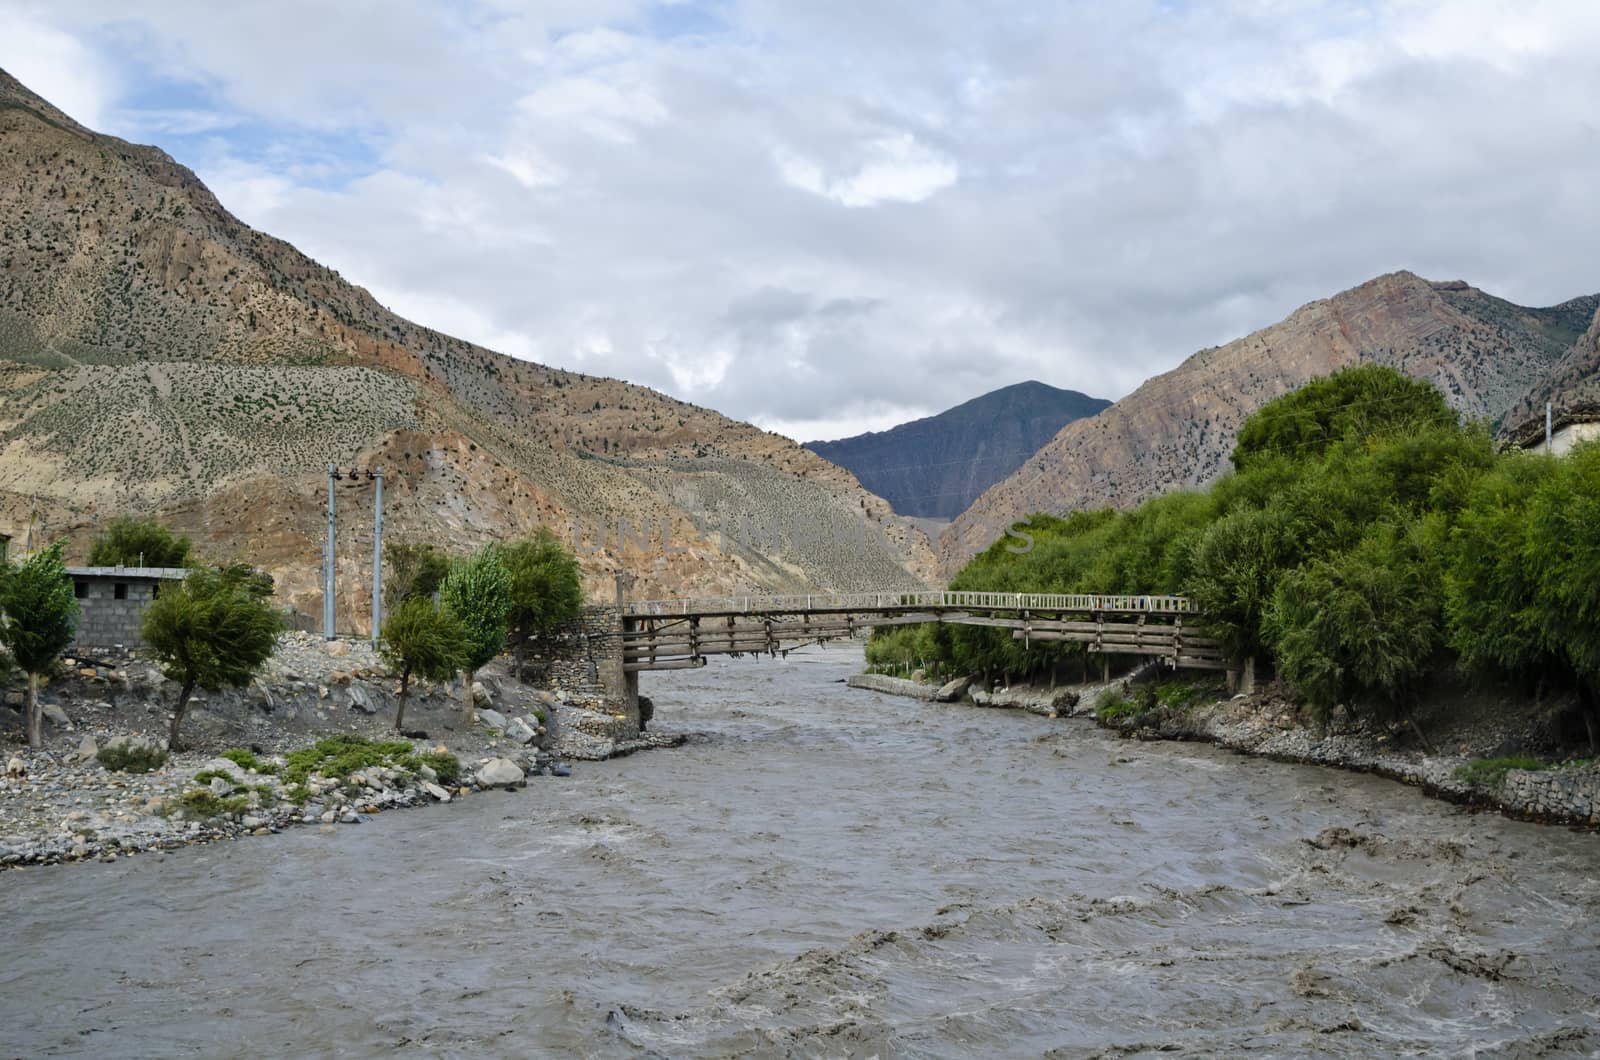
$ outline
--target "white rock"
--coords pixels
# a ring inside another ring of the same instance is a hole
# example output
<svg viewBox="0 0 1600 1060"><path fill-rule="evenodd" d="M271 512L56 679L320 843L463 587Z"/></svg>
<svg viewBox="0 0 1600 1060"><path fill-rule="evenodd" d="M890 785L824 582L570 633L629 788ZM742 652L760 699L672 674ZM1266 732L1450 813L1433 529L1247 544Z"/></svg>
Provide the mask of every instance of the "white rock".
<svg viewBox="0 0 1600 1060"><path fill-rule="evenodd" d="M518 743L525 745L532 742L538 736L538 728L530 723L526 718L517 718L508 723L505 730L506 735Z"/></svg>
<svg viewBox="0 0 1600 1060"><path fill-rule="evenodd" d="M451 795L446 789L436 783L429 781L425 781L421 786L427 793L435 799L441 802L447 802L451 801Z"/></svg>
<svg viewBox="0 0 1600 1060"><path fill-rule="evenodd" d="M85 734L79 745L77 756L79 763L87 763L95 758L99 750L97 742L92 734Z"/></svg>
<svg viewBox="0 0 1600 1060"><path fill-rule="evenodd" d="M476 776L478 784L483 787L491 787L511 785L521 783L525 775L522 769L509 759L501 758L492 758L479 767Z"/></svg>
<svg viewBox="0 0 1600 1060"><path fill-rule="evenodd" d="M509 723L504 715L492 709L485 708L478 711L478 720L483 724L499 732L505 732Z"/></svg>
<svg viewBox="0 0 1600 1060"><path fill-rule="evenodd" d="M21 776L25 774L26 770L26 766L23 760L19 757L12 757L8 762L6 771L9 776Z"/></svg>

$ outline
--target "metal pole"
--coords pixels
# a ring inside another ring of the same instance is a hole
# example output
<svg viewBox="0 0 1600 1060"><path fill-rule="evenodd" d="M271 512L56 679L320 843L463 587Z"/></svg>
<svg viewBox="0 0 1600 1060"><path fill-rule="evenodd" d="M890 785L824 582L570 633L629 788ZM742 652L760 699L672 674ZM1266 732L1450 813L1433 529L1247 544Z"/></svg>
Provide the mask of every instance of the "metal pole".
<svg viewBox="0 0 1600 1060"><path fill-rule="evenodd" d="M335 636L335 553L336 531L335 508L335 467L331 462L328 466L328 521L324 578L323 620L325 640L332 640Z"/></svg>
<svg viewBox="0 0 1600 1060"><path fill-rule="evenodd" d="M383 493L383 472L379 469L374 473L375 489L374 522L374 544L372 594L372 617L371 640L372 646L376 649L382 618L382 541L383 519L382 513Z"/></svg>
<svg viewBox="0 0 1600 1060"><path fill-rule="evenodd" d="M1545 451L1547 455L1552 451L1553 402L1547 401L1546 407L1545 428Z"/></svg>

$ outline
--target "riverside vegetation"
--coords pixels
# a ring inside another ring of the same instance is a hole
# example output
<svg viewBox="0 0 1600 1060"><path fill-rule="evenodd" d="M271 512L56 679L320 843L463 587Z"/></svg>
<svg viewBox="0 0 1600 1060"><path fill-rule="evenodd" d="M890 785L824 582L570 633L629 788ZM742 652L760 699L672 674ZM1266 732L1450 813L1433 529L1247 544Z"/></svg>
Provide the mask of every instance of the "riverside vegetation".
<svg viewBox="0 0 1600 1060"><path fill-rule="evenodd" d="M1383 367L1365 364L1318 379L1258 410L1239 430L1230 471L1207 489L1170 492L1123 513L1106 510L1035 516L1016 527L1034 542L1020 555L1006 537L970 562L951 583L952 590L1178 593L1194 598L1235 663L1275 674L1315 725L1358 724L1426 739L1417 722L1432 686L1508 689L1507 725L1536 712L1544 751L1596 747L1600 660L1600 613L1592 588L1600 563L1600 446L1581 446L1565 458L1497 450L1484 424L1461 421L1435 388ZM1002 629L926 624L879 631L868 646L868 662L881 669L916 666L1001 680L1048 681L1087 672L1086 648L1077 644L1016 642ZM1476 781L1497 784L1508 770L1542 763L1514 747L1472 770ZM1139 714L1138 703L1108 698L1103 711L1111 719Z"/></svg>
<svg viewBox="0 0 1600 1060"><path fill-rule="evenodd" d="M448 800L466 786L503 787L547 768L565 776L559 756L604 757L614 737L609 715L593 715L549 692L489 692L474 675L515 643L519 657L504 678L484 678L491 688L524 684L526 647L549 644L583 606L576 558L549 533L453 558L425 543L393 543L390 581L398 602L382 629L379 652L333 641L309 657L297 647L304 635L283 635L284 617L271 606L272 578L243 564L208 565L195 558L188 540L151 520L121 519L110 522L92 547L99 563L132 565L138 556L189 565L184 579L161 594L144 612L144 646L118 668L70 660L42 710L38 688L55 674L74 635L78 606L58 543L0 571L2 664L27 670L29 758L10 756L3 791L29 804L0 802L0 865L27 864L121 853L279 827L296 821L352 821L384 807ZM344 686L342 697L356 715L375 715L388 691L356 681L382 679L381 661L400 679L393 724L400 730L415 678L439 684L427 705L434 723L466 731L469 745L507 746L469 773L446 747L412 743L419 731L384 740L329 718L330 685ZM275 758L240 746L203 761L178 755L185 712L203 693L210 708L205 742L216 748L218 706L230 716L223 727L287 745ZM86 725L76 752L44 749L42 716L47 710L57 736L74 731L60 696L78 717L100 715L100 725ZM126 730L161 708L142 699L175 690L166 741ZM77 792L109 783L107 802L127 803L116 817L81 809ZM303 678L333 662L308 717L292 703L307 687ZM466 702L453 719L440 715L438 691L457 676ZM142 682L131 671L143 657L157 665ZM558 744L557 734L570 721L575 732L569 746ZM59 834L38 832L56 827L55 804L67 816ZM369 657L367 666L336 667L352 655ZM274 660L281 671L269 687L265 670ZM255 718L257 705L276 721ZM328 734L328 722L347 730Z"/></svg>

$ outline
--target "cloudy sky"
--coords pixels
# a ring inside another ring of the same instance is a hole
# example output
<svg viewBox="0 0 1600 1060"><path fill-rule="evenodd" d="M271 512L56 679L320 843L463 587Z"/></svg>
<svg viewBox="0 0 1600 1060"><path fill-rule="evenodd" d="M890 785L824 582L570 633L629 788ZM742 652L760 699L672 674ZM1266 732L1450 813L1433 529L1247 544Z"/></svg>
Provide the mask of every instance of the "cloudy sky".
<svg viewBox="0 0 1600 1060"><path fill-rule="evenodd" d="M1592 0L1368 0L1124 0L1105 2L970 0L476 0L472 2L0 0L0 64L88 126L162 147L194 169L243 220L289 240L410 318L521 357L647 384L804 440L884 427L1028 377L1114 399L1192 352L1277 320L1298 305L1397 268L1470 282L1525 304L1547 304L1600 288L1595 239L1600 230L1600 4Z"/></svg>

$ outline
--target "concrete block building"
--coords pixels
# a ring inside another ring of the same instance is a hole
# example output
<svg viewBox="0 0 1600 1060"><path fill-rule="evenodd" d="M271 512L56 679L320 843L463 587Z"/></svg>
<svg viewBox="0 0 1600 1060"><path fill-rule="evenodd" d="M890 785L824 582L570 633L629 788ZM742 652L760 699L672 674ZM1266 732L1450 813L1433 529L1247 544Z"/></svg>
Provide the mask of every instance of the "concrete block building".
<svg viewBox="0 0 1600 1060"><path fill-rule="evenodd" d="M80 612L75 648L133 648L142 645L141 629L144 610L164 589L182 580L189 573L185 568L67 567L67 573L72 578Z"/></svg>

